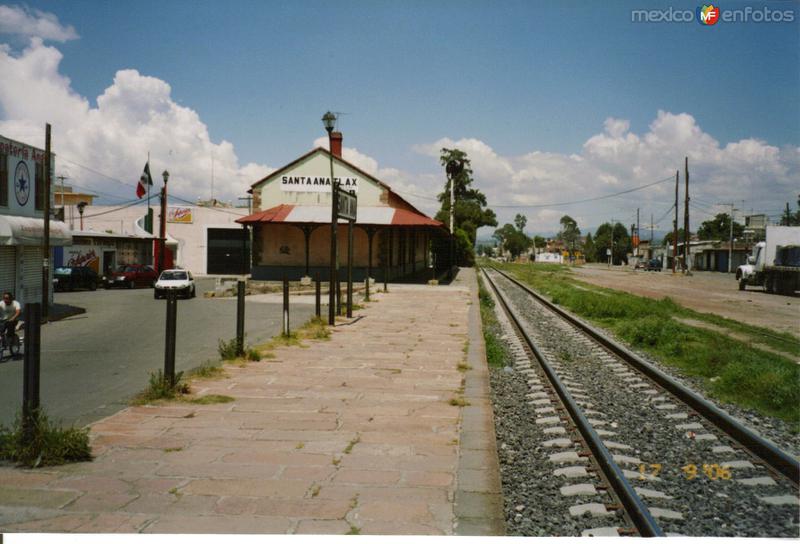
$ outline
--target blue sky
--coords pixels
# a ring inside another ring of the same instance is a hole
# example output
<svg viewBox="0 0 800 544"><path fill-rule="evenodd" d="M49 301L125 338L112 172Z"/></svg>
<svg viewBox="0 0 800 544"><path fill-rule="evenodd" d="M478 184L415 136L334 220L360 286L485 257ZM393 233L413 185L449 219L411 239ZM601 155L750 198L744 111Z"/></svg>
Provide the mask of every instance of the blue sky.
<svg viewBox="0 0 800 544"><path fill-rule="evenodd" d="M691 115L695 127L718 142L720 150L733 141L756 140L779 150L785 177L797 174L797 148L800 143L800 14L795 3L726 2L721 9L752 7L794 11L795 23L719 23L711 28L692 23L631 23L631 10L665 8L693 10L700 4L683 2L499 2L452 1L232 2L56 2L27 2L30 13L53 13L61 25L73 27L79 39L44 41L63 55L57 73L69 78L71 90L97 108L97 99L113 82L117 70L132 69L170 84L172 102L195 111L207 129L210 143L231 142L240 165L253 163L275 168L306 152L324 132L319 118L328 109L347 113L339 120L346 144L383 167L402 171L401 185L415 188L412 193L432 195L439 170L434 154L423 149L446 138L455 143L468 139L485 143L499 158L507 158L514 174L524 169L518 158L530 153L581 154L590 137L603 133L607 118L628 120L627 131L644 138L660 112ZM780 193L769 203L753 177L745 193L729 195L771 209L797 192L782 178L762 189ZM660 170L627 179L610 169L620 190L659 178ZM16 56L22 54L30 35L0 34ZM705 200L711 205L724 196L716 184ZM10 114L0 93L0 120L12 121ZM503 182L486 173L487 192L495 196L490 184ZM674 149L675 163L691 149ZM497 200L518 202L499 189ZM536 183L527 189L537 195Z"/></svg>

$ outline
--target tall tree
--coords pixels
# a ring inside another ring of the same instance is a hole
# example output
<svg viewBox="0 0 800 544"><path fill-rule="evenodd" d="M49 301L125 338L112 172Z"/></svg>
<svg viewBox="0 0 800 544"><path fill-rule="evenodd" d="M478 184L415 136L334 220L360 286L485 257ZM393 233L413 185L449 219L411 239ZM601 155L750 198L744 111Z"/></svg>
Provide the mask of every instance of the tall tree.
<svg viewBox="0 0 800 544"><path fill-rule="evenodd" d="M516 227L520 232L524 232L524 229L527 223L527 217L524 215L520 214L516 214L514 221L514 223Z"/></svg>
<svg viewBox="0 0 800 544"><path fill-rule="evenodd" d="M584 245L584 255L588 263L589 262L596 262L596 254L595 243L591 233L587 233L586 238Z"/></svg>
<svg viewBox="0 0 800 544"><path fill-rule="evenodd" d="M730 215L725 213L719 213L712 219L703 222L697 232L699 240L728 240L730 236L731 222ZM740 238L743 236L744 226L734 220L733 225L733 238Z"/></svg>
<svg viewBox="0 0 800 544"><path fill-rule="evenodd" d="M560 220L561 229L557 237L564 242L567 248L571 250L576 249L576 244L580 236L581 232L577 225L576 221L568 215L564 215Z"/></svg>
<svg viewBox="0 0 800 544"><path fill-rule="evenodd" d="M514 259L529 249L532 244L532 240L514 225L508 223L495 231L493 237L501 243L503 249L509 252Z"/></svg>
<svg viewBox="0 0 800 544"><path fill-rule="evenodd" d="M595 249L594 257L597 262L607 262L607 249L612 249L612 238L613 242L612 256L614 264L619 264L623 262L627 262L627 254L632 251L631 239L625 226L617 221L613 226L609 223L605 223L599 226L596 232L593 240Z"/></svg>
<svg viewBox="0 0 800 544"><path fill-rule="evenodd" d="M440 164L445 167L452 161L459 161L463 162L463 168L459 174L453 177L453 188L455 195L454 220L454 233L456 241L456 257L458 264L471 267L474 263L474 249L478 228L485 226L498 226L495 214L487 205L486 197L478 190L471 187L473 182L471 164L466 153L458 149L442 148L440 156ZM450 175L443 192L438 195L438 199L441 203L441 208L435 218L449 227L450 201ZM447 249L440 247L444 244L437 244L433 250L439 253Z"/></svg>

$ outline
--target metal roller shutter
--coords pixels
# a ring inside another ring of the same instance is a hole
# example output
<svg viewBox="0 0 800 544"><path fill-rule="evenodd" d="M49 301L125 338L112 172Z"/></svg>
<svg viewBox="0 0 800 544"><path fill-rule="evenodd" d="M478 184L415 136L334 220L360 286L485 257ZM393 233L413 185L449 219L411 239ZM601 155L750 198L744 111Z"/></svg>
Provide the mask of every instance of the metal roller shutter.
<svg viewBox="0 0 800 544"><path fill-rule="evenodd" d="M0 292L11 291L9 292L14 292L15 288L16 254L15 247L0 247Z"/></svg>
<svg viewBox="0 0 800 544"><path fill-rule="evenodd" d="M23 272L22 283L22 297L18 297L25 303L41 302L42 290L42 266L43 262L42 255L42 248L33 246L23 246L23 264L22 268Z"/></svg>

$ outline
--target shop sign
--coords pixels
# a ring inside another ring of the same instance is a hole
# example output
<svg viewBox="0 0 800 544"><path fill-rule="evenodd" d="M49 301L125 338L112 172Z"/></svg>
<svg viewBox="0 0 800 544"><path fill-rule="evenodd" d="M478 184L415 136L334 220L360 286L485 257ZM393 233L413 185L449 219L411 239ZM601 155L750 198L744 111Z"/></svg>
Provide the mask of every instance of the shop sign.
<svg viewBox="0 0 800 544"><path fill-rule="evenodd" d="M172 223L193 223L193 214L191 208L183 207L169 207L167 213L167 222Z"/></svg>

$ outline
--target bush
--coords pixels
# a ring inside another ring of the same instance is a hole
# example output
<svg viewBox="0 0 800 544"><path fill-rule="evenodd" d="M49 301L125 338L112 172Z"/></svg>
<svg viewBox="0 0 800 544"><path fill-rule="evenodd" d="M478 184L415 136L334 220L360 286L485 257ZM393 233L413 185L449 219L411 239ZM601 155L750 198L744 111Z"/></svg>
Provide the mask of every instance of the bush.
<svg viewBox="0 0 800 544"><path fill-rule="evenodd" d="M22 416L18 415L12 429L0 428L0 459L8 460L23 466L31 467L59 465L70 462L90 461L92 457L89 442L88 429L77 429L73 427L63 429L49 420L42 409L34 412L32 419L32 432L30 438L26 437L23 431Z"/></svg>
<svg viewBox="0 0 800 544"><path fill-rule="evenodd" d="M239 354L239 348L237 339L234 338L228 341L225 341L221 339L218 340L218 352L222 360L228 361L238 358Z"/></svg>
<svg viewBox="0 0 800 544"><path fill-rule="evenodd" d="M150 373L149 382L148 387L133 399L133 404L143 404L157 400L172 399L179 395L188 394L189 390L188 384L182 383L183 372L176 373L174 384L171 384L160 368L158 371Z"/></svg>
<svg viewBox="0 0 800 544"><path fill-rule="evenodd" d="M250 348L247 353L247 359L251 361L259 361L261 358L261 354L258 349L252 348Z"/></svg>

